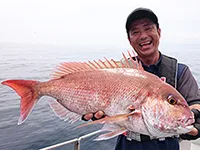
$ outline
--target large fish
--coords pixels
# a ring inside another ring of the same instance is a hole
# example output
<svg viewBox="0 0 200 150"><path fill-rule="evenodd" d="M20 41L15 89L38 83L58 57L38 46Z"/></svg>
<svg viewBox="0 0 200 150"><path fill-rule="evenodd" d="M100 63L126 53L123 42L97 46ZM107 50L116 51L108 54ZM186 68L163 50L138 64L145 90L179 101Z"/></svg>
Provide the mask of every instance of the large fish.
<svg viewBox="0 0 200 150"><path fill-rule="evenodd" d="M106 58L106 63L100 60L99 61L78 63L72 62L62 64L58 67L58 71L54 73L54 78L46 82L42 82L31 80L11 80L3 81L2 84L9 86L15 90L21 97L20 116L18 123L19 124L23 123L39 99L43 96L49 96L54 98L56 100L50 100L49 103L55 114L62 119L74 122L80 119L83 114L94 112L100 110L104 111L108 117L95 121L87 123L86 125L100 123L106 124L100 131L109 131L106 133L101 135L96 139L100 140L112 138L129 130L138 133L148 135L154 138L159 138L177 135L191 131L194 120L193 116L185 99L181 96L177 90L156 76L143 70L140 63L131 59L127 59L123 53L125 61L121 62L109 61Z"/></svg>

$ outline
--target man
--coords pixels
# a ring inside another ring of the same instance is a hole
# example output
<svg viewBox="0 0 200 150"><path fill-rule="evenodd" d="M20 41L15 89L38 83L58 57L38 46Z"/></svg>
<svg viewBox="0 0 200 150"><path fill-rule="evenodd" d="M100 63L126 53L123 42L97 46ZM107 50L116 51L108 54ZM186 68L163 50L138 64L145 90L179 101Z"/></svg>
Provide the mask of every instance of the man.
<svg viewBox="0 0 200 150"><path fill-rule="evenodd" d="M126 28L128 39L130 44L137 53L139 61L141 61L143 68L147 71L156 75L160 77L166 77L166 82L170 84L176 88L183 96L187 101L194 114L195 118L194 128L189 133L179 136L183 139L191 140L196 139L200 137L200 94L198 86L188 67L186 65L177 63L176 59L164 55L158 50L161 33L161 29L160 29L157 16L150 9L142 8L137 8L128 16L126 24ZM136 135L131 132L127 132L127 135L120 135L118 138L117 144L115 149L118 150L179 150L179 145L177 137L170 137L163 139L152 139L148 136L144 135ZM104 116L104 112L100 111L93 114L90 113L83 116L84 120L94 119L98 119Z"/></svg>

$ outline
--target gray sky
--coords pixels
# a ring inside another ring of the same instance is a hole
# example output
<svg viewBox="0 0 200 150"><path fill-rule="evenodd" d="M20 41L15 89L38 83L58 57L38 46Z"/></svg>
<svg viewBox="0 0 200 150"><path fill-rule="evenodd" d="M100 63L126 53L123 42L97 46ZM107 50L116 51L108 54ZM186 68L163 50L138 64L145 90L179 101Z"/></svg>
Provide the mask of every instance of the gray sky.
<svg viewBox="0 0 200 150"><path fill-rule="evenodd" d="M0 43L6 42L23 43L42 44L65 45L86 45L95 46L97 45L127 47L128 43L125 30L125 22L128 15L131 11L137 7L147 7L153 10L158 16L162 32L161 39L163 43L199 43L200 39L200 0L142 0L85 0L0 0L0 18L1 22L0 27Z"/></svg>

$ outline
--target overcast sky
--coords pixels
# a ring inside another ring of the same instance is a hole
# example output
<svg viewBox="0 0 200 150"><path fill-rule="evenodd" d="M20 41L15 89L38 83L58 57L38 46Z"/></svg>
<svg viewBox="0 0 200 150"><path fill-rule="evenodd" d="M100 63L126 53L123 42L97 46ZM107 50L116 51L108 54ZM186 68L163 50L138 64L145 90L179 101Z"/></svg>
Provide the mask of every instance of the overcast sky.
<svg viewBox="0 0 200 150"><path fill-rule="evenodd" d="M119 0L44 0L0 0L0 43L5 42L23 43L42 44L65 45L88 45L95 46L93 45L115 46L124 47L128 45L125 29L125 22L128 15L132 10L138 7L147 7L153 10L157 14L162 31L161 40L165 43L199 43L200 39L200 0Z"/></svg>

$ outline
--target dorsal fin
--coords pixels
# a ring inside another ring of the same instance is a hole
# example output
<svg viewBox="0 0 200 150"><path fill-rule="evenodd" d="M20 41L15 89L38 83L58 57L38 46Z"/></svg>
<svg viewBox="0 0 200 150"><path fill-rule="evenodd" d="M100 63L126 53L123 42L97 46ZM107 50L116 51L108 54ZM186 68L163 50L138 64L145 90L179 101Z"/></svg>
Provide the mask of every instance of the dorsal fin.
<svg viewBox="0 0 200 150"><path fill-rule="evenodd" d="M131 67L128 60L123 52L122 54L125 61L125 65L127 68L131 68Z"/></svg>
<svg viewBox="0 0 200 150"><path fill-rule="evenodd" d="M123 57L123 60L119 61L112 60L114 59L108 60L108 59L104 57L105 61L100 60L100 59L97 61L80 62L67 62L63 63L57 67L56 66L56 70L52 75L53 78L59 78L67 74L72 73L83 71L96 70L101 69L118 68L132 68L136 69L143 70L141 63L138 61L136 56L134 52L135 51L132 51L133 55L128 51L128 56L129 58L126 57L124 53L122 53ZM135 60L131 58L134 57L135 59Z"/></svg>

